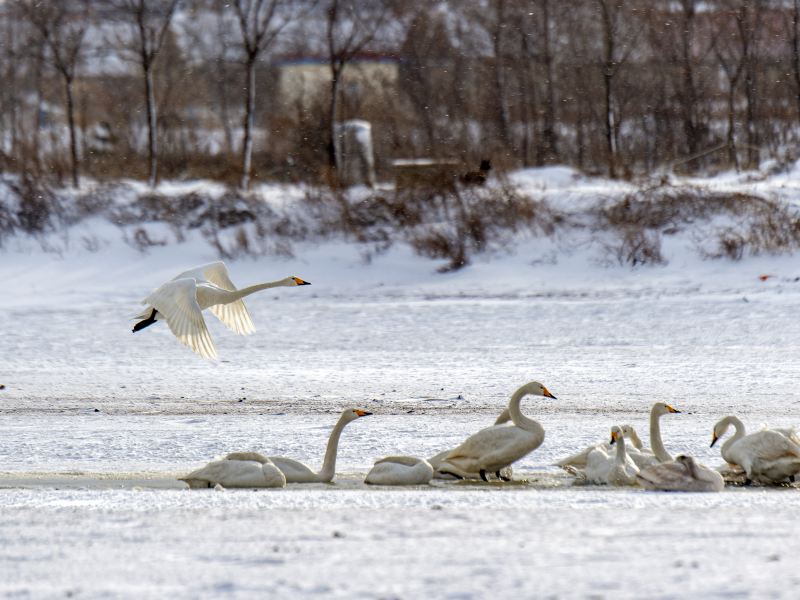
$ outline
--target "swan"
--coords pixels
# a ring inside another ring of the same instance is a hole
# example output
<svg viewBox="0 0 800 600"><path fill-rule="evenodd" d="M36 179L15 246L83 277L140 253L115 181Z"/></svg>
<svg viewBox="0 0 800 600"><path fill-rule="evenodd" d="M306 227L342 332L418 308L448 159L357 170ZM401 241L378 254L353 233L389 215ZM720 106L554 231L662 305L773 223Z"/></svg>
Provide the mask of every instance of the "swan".
<svg viewBox="0 0 800 600"><path fill-rule="evenodd" d="M329 438L322 468L319 472L314 472L306 465L294 459L278 456L269 456L269 460L284 474L287 483L309 483L316 482L327 483L332 481L334 477L336 460L340 435L347 424L361 417L368 416L373 413L361 409L351 408L343 411L332 431Z"/></svg>
<svg viewBox="0 0 800 600"><path fill-rule="evenodd" d="M636 484L636 477L639 469L627 453L625 440L620 427L614 426L611 430L611 444L617 444L616 450L613 455L600 448L596 448L588 455L586 467L584 473L587 483L615 485L619 486Z"/></svg>
<svg viewBox="0 0 800 600"><path fill-rule="evenodd" d="M250 286L237 290L230 278L226 266L220 261L194 268L184 272L159 287L141 302L148 308L134 318L141 320L132 327L134 333L147 327L159 320L165 320L170 329L180 342L202 357L210 359L216 358L217 352L206 325L202 311L208 308L227 328L242 336L255 332L255 328L242 298L259 291L275 287L309 285L310 283L294 276L275 281Z"/></svg>
<svg viewBox="0 0 800 600"><path fill-rule="evenodd" d="M681 411L676 409L670 405L662 402L657 402L651 407L649 428L650 434L651 452L660 463L673 462L673 457L667 452L662 441L660 426L660 418L664 415L672 413L680 413Z"/></svg>
<svg viewBox="0 0 800 600"><path fill-rule="evenodd" d="M718 492L723 490L725 485L724 479L720 473L696 462L691 456L680 455L672 462L655 464L641 470L636 477L640 486L650 490L700 492Z"/></svg>
<svg viewBox="0 0 800 600"><path fill-rule="evenodd" d="M452 448L441 452L428 459L434 470L434 478L448 480L458 479L462 477L449 473L443 473L439 471L439 467L446 456L454 450ZM510 465L501 469L497 475L498 478L509 482L513 476L513 467ZM503 425L511 420L510 413L506 407L495 420L494 425ZM477 479L481 476L477 473L468 473L466 479Z"/></svg>
<svg viewBox="0 0 800 600"><path fill-rule="evenodd" d="M599 447L607 453L611 450L611 446L610 442L605 441L589 446L580 452L567 457L556 462L555 465L564 468L571 467L568 470L585 468L588 455L595 449ZM630 440L632 448L628 449L629 455L632 455L643 448L643 444L633 426L629 425L622 425L620 428L623 436Z"/></svg>
<svg viewBox="0 0 800 600"><path fill-rule="evenodd" d="M363 481L368 484L383 485L420 485L429 483L433 477L434 471L432 466L427 460L411 456L390 456L377 460Z"/></svg>
<svg viewBox="0 0 800 600"><path fill-rule="evenodd" d="M747 435L744 424L736 416L727 416L716 423L713 430L711 447L725 434L731 424L735 427L735 434L723 443L720 454L728 463L738 465L744 469L747 483L754 480L763 483L779 483L786 480L793 481L800 470L800 446L784 433L776 430L766 429Z"/></svg>
<svg viewBox="0 0 800 600"><path fill-rule="evenodd" d="M486 428L467 438L463 443L448 454L439 466L439 472L450 473L464 479L477 472L485 482L487 471L498 474L500 470L526 455L540 446L544 438L544 430L538 422L523 415L520 410L520 402L525 395L535 395L556 399L540 382L530 382L516 390L509 401L508 409L513 425L496 425Z"/></svg>
<svg viewBox="0 0 800 600"><path fill-rule="evenodd" d="M286 479L282 472L267 458L255 452L239 452L228 454L222 459L211 462L206 466L178 479L185 482L193 489L200 488L214 488L217 484L227 488L276 488L285 487Z"/></svg>

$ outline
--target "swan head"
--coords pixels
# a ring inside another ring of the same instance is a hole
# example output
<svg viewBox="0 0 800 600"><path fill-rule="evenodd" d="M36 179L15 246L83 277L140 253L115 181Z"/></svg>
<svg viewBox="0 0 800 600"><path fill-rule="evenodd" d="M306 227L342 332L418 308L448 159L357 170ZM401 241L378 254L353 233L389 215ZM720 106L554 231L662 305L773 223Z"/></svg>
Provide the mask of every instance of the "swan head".
<svg viewBox="0 0 800 600"><path fill-rule="evenodd" d="M372 415L373 413L362 409L354 408L345 409L342 413L341 419L347 422L355 420L362 417Z"/></svg>
<svg viewBox="0 0 800 600"><path fill-rule="evenodd" d="M613 426L611 430L611 437L610 444L612 445L616 443L619 439L623 437L623 429L618 426Z"/></svg>
<svg viewBox="0 0 800 600"><path fill-rule="evenodd" d="M729 417L726 417L716 423L713 429L712 434L712 439L710 447L713 447L720 438L724 436L728 429L730 424Z"/></svg>
<svg viewBox="0 0 800 600"><path fill-rule="evenodd" d="M680 413L681 411L676 409L670 405L662 402L656 402L652 408L652 412L657 415L663 415L673 413Z"/></svg>
<svg viewBox="0 0 800 600"><path fill-rule="evenodd" d="M298 277L294 276L290 276L284 280L288 286L311 285L310 283Z"/></svg>
<svg viewBox="0 0 800 600"><path fill-rule="evenodd" d="M553 399L557 399L544 385L539 382L534 381L526 384L518 390L524 394L537 395Z"/></svg>
<svg viewBox="0 0 800 600"><path fill-rule="evenodd" d="M620 426L620 428L623 436L627 438L635 448L640 449L643 447L643 443L632 425L627 424Z"/></svg>

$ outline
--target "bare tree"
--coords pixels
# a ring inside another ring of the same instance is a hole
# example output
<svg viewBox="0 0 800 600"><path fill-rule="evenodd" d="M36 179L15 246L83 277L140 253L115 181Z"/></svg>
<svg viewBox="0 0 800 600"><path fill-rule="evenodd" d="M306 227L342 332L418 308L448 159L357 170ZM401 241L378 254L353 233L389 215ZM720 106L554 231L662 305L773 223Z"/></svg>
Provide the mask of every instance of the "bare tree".
<svg viewBox="0 0 800 600"><path fill-rule="evenodd" d="M249 186L252 164L253 136L256 96L256 65L262 54L273 45L282 31L294 17L279 14L279 8L292 6L287 0L235 0L232 4L239 24L246 76L245 85L245 105L244 128L242 148L242 169L240 187L246 190Z"/></svg>
<svg viewBox="0 0 800 600"><path fill-rule="evenodd" d="M18 0L19 5L47 48L50 62L63 80L70 142L71 176L73 187L79 187L79 160L75 120L75 108L73 88L76 72L81 58L89 16L89 5L86 1L68 4L58 0L41 0L35 3L22 0Z"/></svg>
<svg viewBox="0 0 800 600"><path fill-rule="evenodd" d="M379 0L371 0L361 3L352 3L339 0L328 0L326 11L326 36L330 72L329 111L329 127L327 144L328 156L328 163L333 172L332 174L336 179L337 163L335 145L337 108L339 99L339 90L344 70L347 65L351 61L370 44L387 21L389 16L389 6Z"/></svg>
<svg viewBox="0 0 800 600"><path fill-rule="evenodd" d="M124 19L130 26L130 36L125 40L119 40L126 53L136 61L141 69L144 88L148 137L148 182L150 187L156 187L158 176L157 126L157 113L153 75L154 67L163 45L179 0L112 0L112 6L122 14Z"/></svg>

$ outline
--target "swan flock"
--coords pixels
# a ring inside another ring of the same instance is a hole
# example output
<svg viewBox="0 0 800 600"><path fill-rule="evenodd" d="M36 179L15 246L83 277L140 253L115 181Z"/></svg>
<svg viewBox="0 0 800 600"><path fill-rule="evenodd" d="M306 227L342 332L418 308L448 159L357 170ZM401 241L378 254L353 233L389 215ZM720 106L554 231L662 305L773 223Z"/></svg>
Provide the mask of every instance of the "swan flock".
<svg viewBox="0 0 800 600"><path fill-rule="evenodd" d="M411 455L392 455L377 460L363 482L373 485L425 485L435 480L511 481L514 464L541 446L545 439L545 427L522 411L521 401L528 396L557 400L544 385L533 380L517 389L494 424L471 434L455 447L440 452L428 459ZM635 486L650 490L702 492L721 491L726 484L720 471L707 468L685 453L674 457L666 449L660 430L661 417L681 412L664 402L655 402L649 417L650 448L645 446L632 425L612 425L608 438L554 463L575 477L575 481L594 485ZM295 275L242 288L235 287L223 262L214 262L184 271L151 292L142 302L145 309L135 316L134 334L163 320L178 341L203 358L214 359L218 354L202 314L208 310L237 335L249 335L256 330L243 298L269 288L311 285ZM346 425L372 413L361 408L348 408L342 412L330 433L321 468L317 471L290 457L247 451L231 452L180 478L191 488L281 488L288 484L327 483L334 481L339 440ZM726 464L721 470L744 477L744 484L791 484L800 478L800 437L794 429L764 428L749 435L740 419L732 415L720 419L712 428L712 448L733 427L735 433L721 444L720 453Z"/></svg>

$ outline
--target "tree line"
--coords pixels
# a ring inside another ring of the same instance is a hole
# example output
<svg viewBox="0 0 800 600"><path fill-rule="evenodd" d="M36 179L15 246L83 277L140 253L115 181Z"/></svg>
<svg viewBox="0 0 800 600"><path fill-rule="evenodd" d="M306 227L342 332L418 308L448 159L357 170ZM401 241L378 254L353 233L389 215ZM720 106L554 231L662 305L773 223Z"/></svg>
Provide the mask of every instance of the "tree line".
<svg viewBox="0 0 800 600"><path fill-rule="evenodd" d="M388 179L393 158L455 158L474 166L487 157L499 168L564 164L615 178L678 169L690 172L757 167L765 158L794 158L800 120L800 0L362 0L12 0L0 4L0 163L3 171L53 178L78 186L82 173L97 178L139 177L154 187L161 177L206 177L248 188L253 180L337 181L336 122L356 118L371 122L379 174ZM284 73L302 64L316 64L314 85L286 102ZM362 79L347 78L359 70Z"/></svg>

